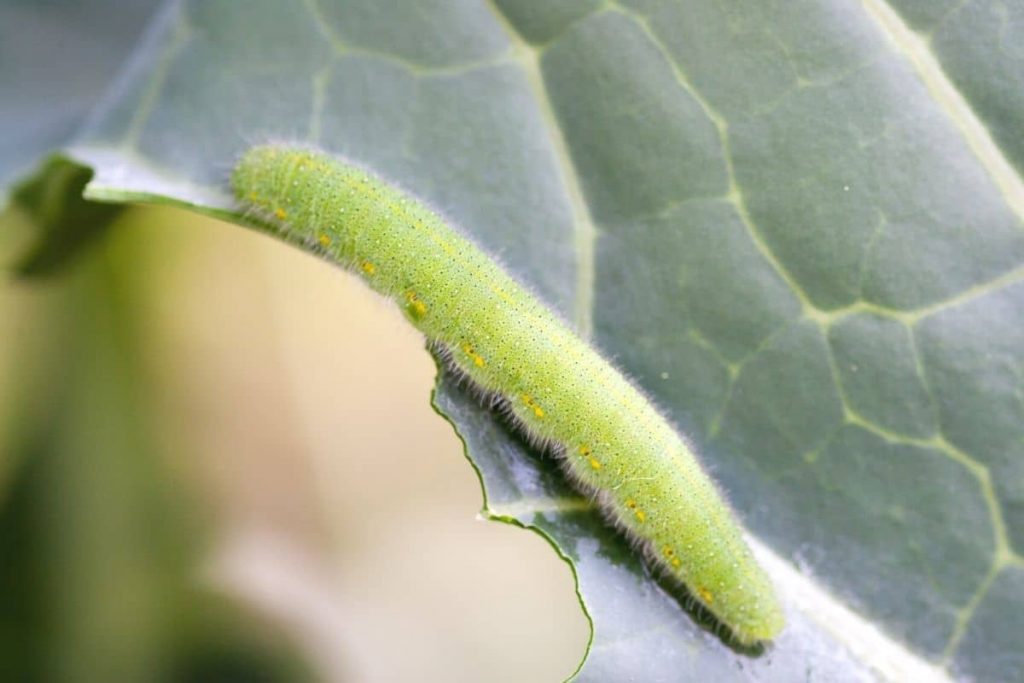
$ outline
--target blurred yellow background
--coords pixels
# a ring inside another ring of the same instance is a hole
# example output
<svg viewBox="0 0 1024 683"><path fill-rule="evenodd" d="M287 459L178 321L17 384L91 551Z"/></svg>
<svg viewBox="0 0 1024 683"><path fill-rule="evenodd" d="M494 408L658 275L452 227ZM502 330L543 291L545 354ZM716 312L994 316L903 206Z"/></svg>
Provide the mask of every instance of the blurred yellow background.
<svg viewBox="0 0 1024 683"><path fill-rule="evenodd" d="M125 212L106 239L83 258L135 269L127 293L146 388L145 408L160 448L140 456L159 458L166 485L182 490L178 505L161 508L160 514L198 520L203 541L186 570L191 578L251 607L251 619L274 623L289 635L320 681L557 681L569 677L584 652L590 629L575 597L571 571L537 534L476 518L482 499L478 480L450 426L428 405L435 369L421 339L391 305L336 268L267 237L179 210L147 208ZM32 401L46 405L63 379L45 360L73 342L52 321L52 310L77 277L73 272L53 281L3 283L0 290L0 448L0 497L10 490L19 458L10 446ZM124 596L103 594L96 601L118 601Z"/></svg>

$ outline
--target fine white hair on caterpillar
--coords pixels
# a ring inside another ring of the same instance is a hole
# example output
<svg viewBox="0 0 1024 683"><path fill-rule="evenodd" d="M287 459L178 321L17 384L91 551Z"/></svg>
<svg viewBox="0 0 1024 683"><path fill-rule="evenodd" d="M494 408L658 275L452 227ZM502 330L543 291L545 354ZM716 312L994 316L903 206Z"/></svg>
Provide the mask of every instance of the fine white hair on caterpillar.
<svg viewBox="0 0 1024 683"><path fill-rule="evenodd" d="M774 639L784 626L782 612L768 577L753 558L732 511L686 441L636 387L489 256L422 203L355 164L313 149L282 145L262 145L249 149L233 169L231 181L240 204L262 221L277 227L290 239L311 245L330 259L359 274L370 287L397 302L407 319L429 339L448 363L507 414L538 445L554 451L571 481L599 504L604 514L636 544L658 570L684 583L692 597L724 624L742 645Z"/></svg>

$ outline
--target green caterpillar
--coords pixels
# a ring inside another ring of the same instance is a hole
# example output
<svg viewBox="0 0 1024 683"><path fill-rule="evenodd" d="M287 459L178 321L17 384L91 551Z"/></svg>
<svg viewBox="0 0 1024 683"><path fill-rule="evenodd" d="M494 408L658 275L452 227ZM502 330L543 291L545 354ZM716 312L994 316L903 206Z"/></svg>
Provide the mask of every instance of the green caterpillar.
<svg viewBox="0 0 1024 683"><path fill-rule="evenodd" d="M483 390L503 397L516 420L534 439L557 446L566 472L583 490L594 493L604 512L643 548L654 563L678 579L743 645L773 639L783 628L783 616L769 579L754 559L728 506L686 443L650 402L622 375L480 249L423 204L362 169L324 153L308 149L269 145L251 148L235 166L231 180L236 196L247 210L360 274L371 288L397 301L408 319L434 343L444 348L452 364Z"/></svg>

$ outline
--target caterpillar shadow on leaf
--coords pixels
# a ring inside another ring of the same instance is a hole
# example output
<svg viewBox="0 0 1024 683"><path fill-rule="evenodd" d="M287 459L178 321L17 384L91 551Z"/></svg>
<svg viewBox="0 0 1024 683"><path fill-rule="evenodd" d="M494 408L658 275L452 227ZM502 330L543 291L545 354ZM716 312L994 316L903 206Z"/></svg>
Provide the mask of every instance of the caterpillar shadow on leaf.
<svg viewBox="0 0 1024 683"><path fill-rule="evenodd" d="M434 343L427 343L427 349L434 359L438 374L434 395L434 405L439 410L438 398L443 396L445 407L452 408L451 401L456 401L461 408L485 408L501 427L501 432L528 461L527 465L541 477L541 481L530 483L544 487L544 494L557 498L564 496L580 496L589 506L558 512L564 518L572 515L571 528L549 529L551 525L516 519L516 524L547 536L564 551L578 560L578 553L574 548L575 538L592 537L598 544L597 554L612 564L629 572L642 581L651 581L684 610L699 629L719 639L724 646L743 656L758 657L769 651L764 642L745 644L735 636L729 626L721 621L696 598L685 584L650 559L637 541L621 533L598 502L595 494L582 492L567 482L562 461L566 454L558 443L540 443L526 431L509 406L507 397L483 391L458 367L451 364L451 351ZM468 449L467 440L455 422L442 413L450 422ZM473 462L483 482L487 475L478 462ZM521 462L506 463L508 468L520 467Z"/></svg>

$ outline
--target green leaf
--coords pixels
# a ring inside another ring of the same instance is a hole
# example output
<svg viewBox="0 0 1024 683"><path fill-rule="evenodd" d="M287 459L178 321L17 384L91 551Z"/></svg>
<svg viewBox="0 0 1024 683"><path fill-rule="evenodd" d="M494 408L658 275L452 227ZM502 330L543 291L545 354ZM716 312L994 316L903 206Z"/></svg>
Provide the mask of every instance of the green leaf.
<svg viewBox="0 0 1024 683"><path fill-rule="evenodd" d="M600 346L689 434L751 531L788 605L789 627L767 654L733 652L689 614L563 481L551 459L530 450L489 413L442 376L435 402L457 427L486 487L490 515L542 531L572 566L595 633L580 680L771 679L1011 679L1024 665L1024 206L1021 90L1007 85L1024 79L1024 6L988 0L969 2L630 0L615 3L440 0L414 2L168 2L127 69L68 152L97 173L85 191L94 200L167 202L238 221L224 180L233 160L248 144L271 139L307 141L350 156L433 202Z"/></svg>
<svg viewBox="0 0 1024 683"><path fill-rule="evenodd" d="M120 212L120 206L90 202L82 198L82 192L92 175L90 170L59 157L52 157L40 171L27 182L16 187L12 195L12 204L27 215L27 219L36 226L38 232L33 245L22 257L15 269L21 274L32 276L43 275L58 269L99 237Z"/></svg>
<svg viewBox="0 0 1024 683"><path fill-rule="evenodd" d="M37 163L40 157L67 143L92 109L97 105L108 83L131 53L139 35L157 4L156 0L90 0L85 3L53 0L41 3L30 0L6 0L0 4L0 91L5 105L0 109L0 129L5 133L0 139L0 207L7 201L6 188L16 177Z"/></svg>

